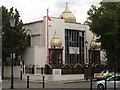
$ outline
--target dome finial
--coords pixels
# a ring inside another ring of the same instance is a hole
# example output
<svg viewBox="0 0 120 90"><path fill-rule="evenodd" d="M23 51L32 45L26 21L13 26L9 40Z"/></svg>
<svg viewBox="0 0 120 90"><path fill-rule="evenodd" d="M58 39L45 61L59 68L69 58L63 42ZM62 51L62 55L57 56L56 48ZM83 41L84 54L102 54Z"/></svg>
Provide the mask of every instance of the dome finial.
<svg viewBox="0 0 120 90"><path fill-rule="evenodd" d="M93 39L95 39L95 35L93 35Z"/></svg>
<svg viewBox="0 0 120 90"><path fill-rule="evenodd" d="M68 7L68 3L66 1L66 5L64 13L65 12L71 13L70 12L70 11Z"/></svg>
<svg viewBox="0 0 120 90"><path fill-rule="evenodd" d="M93 38L90 44L90 48L93 50L100 50L101 44L101 43L96 41L96 37L97 36L93 35Z"/></svg>
<svg viewBox="0 0 120 90"><path fill-rule="evenodd" d="M68 2L66 2L66 8L68 8Z"/></svg>
<svg viewBox="0 0 120 90"><path fill-rule="evenodd" d="M57 36L56 30L55 29L54 36L54 37Z"/></svg>
<svg viewBox="0 0 120 90"><path fill-rule="evenodd" d="M65 9L59 17L62 19L63 19L67 22L76 22L76 18L73 13L69 10L68 5L68 3L66 3Z"/></svg>
<svg viewBox="0 0 120 90"><path fill-rule="evenodd" d="M56 31L55 29L55 33L56 35Z"/></svg>
<svg viewBox="0 0 120 90"><path fill-rule="evenodd" d="M66 6L68 6L68 2L66 2Z"/></svg>

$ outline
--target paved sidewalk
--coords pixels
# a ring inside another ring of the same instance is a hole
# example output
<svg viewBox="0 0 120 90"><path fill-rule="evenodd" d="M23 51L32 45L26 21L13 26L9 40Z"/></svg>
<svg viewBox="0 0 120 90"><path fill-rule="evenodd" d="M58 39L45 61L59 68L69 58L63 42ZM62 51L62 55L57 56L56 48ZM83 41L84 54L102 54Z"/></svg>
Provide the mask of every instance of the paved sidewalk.
<svg viewBox="0 0 120 90"><path fill-rule="evenodd" d="M18 88L20 89L16 88L14 89L1 89L4 90L89 90L91 89L86 88L88 89L82 88L45 88L43 89L39 88L35 89L37 88L29 88L31 89L23 88L22 89ZM96 90L95 88L91 90Z"/></svg>
<svg viewBox="0 0 120 90"><path fill-rule="evenodd" d="M81 88L89 88L90 84L89 86L90 82L89 81L83 80L74 80L72 81L53 81L55 82L51 81L45 81L45 90L84 90L84 89ZM14 90L22 90L20 89L24 90L28 90L27 87L27 81L23 80L15 79L14 82ZM42 81L30 81L29 86L29 90L42 90L43 86L43 85ZM10 90L10 87L11 83L10 79L5 79L7 80L3 80L3 87L2 85L3 89L1 90ZM85 90L89 90L90 89L85 89Z"/></svg>

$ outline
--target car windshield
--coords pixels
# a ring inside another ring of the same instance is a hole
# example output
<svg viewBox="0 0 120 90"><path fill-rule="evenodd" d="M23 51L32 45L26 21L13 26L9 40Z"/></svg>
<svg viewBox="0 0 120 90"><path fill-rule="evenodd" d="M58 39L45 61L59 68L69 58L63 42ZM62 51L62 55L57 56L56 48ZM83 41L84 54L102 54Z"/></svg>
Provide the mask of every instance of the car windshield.
<svg viewBox="0 0 120 90"><path fill-rule="evenodd" d="M113 73L113 71L103 71L100 73Z"/></svg>
<svg viewBox="0 0 120 90"><path fill-rule="evenodd" d="M102 71L101 73L106 73L106 71Z"/></svg>

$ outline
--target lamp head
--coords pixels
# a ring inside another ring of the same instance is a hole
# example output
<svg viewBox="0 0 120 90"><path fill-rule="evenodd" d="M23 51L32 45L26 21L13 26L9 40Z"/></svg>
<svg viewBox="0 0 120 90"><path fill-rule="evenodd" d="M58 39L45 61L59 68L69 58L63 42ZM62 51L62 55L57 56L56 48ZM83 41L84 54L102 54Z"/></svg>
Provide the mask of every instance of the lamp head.
<svg viewBox="0 0 120 90"><path fill-rule="evenodd" d="M10 26L13 27L15 26L15 21L14 14L13 12L10 18Z"/></svg>
<svg viewBox="0 0 120 90"><path fill-rule="evenodd" d="M87 46L88 45L88 41L85 41L85 45Z"/></svg>

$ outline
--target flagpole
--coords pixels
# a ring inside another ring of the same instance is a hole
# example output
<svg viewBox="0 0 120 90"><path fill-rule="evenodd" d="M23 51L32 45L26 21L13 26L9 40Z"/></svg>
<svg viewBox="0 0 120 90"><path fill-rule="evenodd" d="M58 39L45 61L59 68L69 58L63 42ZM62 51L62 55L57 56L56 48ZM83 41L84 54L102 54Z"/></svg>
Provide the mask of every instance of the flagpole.
<svg viewBox="0 0 120 90"><path fill-rule="evenodd" d="M49 48L48 50L49 44L49 40L48 27L48 8L47 10L47 32L46 30L47 37L46 35L47 39L47 62L49 65Z"/></svg>

